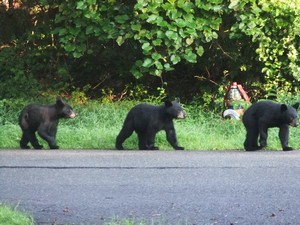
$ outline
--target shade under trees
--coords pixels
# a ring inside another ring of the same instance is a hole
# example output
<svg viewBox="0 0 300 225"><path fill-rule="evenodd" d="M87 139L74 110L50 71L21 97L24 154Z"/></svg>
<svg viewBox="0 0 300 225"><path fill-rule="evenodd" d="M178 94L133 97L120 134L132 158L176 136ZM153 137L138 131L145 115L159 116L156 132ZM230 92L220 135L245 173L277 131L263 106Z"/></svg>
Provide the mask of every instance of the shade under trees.
<svg viewBox="0 0 300 225"><path fill-rule="evenodd" d="M163 90L169 94L198 100L208 104L221 96L221 89L233 80L242 83L253 99L274 93L278 95L298 91L300 76L299 48L300 18L300 0L233 0L229 1L219 0L155 0L119 1L113 0L99 1L95 0L61 1L32 1L24 0L22 1L0 1L0 48L0 95L7 98L41 94L51 91L59 91L69 94L83 94L93 97L109 94L116 99L132 95L146 95L152 92L158 94Z"/></svg>

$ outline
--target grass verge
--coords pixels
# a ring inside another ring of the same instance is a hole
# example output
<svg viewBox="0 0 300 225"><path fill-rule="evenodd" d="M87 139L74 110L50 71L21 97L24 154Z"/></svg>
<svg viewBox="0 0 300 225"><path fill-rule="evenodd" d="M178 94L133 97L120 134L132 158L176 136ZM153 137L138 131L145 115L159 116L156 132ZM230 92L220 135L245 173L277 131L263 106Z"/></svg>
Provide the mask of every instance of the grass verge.
<svg viewBox="0 0 300 225"><path fill-rule="evenodd" d="M91 101L84 105L73 105L78 115L75 119L61 120L59 126L57 136L57 142L61 149L115 149L115 139L121 128L126 115L130 108L134 106L137 102L128 101L112 103L102 103L95 101ZM239 149L242 150L245 137L245 130L243 125L240 121L232 120L223 120L218 113L209 112L193 106L184 106L187 113L187 118L183 120L174 120L179 145L185 147L186 150L226 150L231 149L235 150ZM0 109L0 122L1 126L0 133L0 148L19 148L19 142L21 135L21 131L17 123L17 119L20 111L26 103L18 104L13 107L9 106ZM281 150L278 134L278 128L270 129L268 141L268 149L277 150ZM300 130L296 128L291 128L289 145L300 150L300 139L295 138L300 135ZM159 132L156 137L156 145L165 150L171 150L172 148L166 140L165 132ZM137 138L135 134L125 141L124 146L127 149L138 149ZM47 143L39 139L44 148L48 148Z"/></svg>
<svg viewBox="0 0 300 225"><path fill-rule="evenodd" d="M0 224L3 225L34 225L36 224L34 220L30 215L26 213L6 205L0 203ZM145 220L131 219L128 218L122 219L115 217L104 223L104 225L145 225L150 224L155 225L153 224L162 225L165 224L161 221L162 222L146 222ZM81 225L85 225L84 223L80 223Z"/></svg>
<svg viewBox="0 0 300 225"><path fill-rule="evenodd" d="M14 208L10 207L6 205L0 204L0 224L3 225L33 225L35 224L31 216L27 215L26 213L22 212L19 211Z"/></svg>

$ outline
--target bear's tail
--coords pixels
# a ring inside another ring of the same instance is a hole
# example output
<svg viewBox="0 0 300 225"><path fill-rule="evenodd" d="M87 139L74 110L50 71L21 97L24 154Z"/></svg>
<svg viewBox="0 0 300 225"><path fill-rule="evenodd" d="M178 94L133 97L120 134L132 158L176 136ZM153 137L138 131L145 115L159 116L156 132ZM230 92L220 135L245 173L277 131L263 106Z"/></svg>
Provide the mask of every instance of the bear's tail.
<svg viewBox="0 0 300 225"><path fill-rule="evenodd" d="M22 129L28 129L29 127L29 125L28 120L29 116L27 112L24 113L24 111L20 116L19 121L19 125L20 125Z"/></svg>

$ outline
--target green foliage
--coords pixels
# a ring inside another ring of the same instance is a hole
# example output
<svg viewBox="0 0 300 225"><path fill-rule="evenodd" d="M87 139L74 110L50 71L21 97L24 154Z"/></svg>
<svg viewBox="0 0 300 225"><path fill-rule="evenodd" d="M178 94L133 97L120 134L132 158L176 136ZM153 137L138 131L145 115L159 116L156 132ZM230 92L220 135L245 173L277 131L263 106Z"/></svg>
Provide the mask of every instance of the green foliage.
<svg viewBox="0 0 300 225"><path fill-rule="evenodd" d="M103 223L105 224L103 225L147 225L148 223L143 221L142 219L141 221L134 219L125 219L113 218L111 221Z"/></svg>
<svg viewBox="0 0 300 225"><path fill-rule="evenodd" d="M72 101L74 104L79 105L86 104L88 100L88 98L85 93L84 91L79 91L81 90L77 89L73 91L72 94Z"/></svg>
<svg viewBox="0 0 300 225"><path fill-rule="evenodd" d="M110 103L105 103L98 101L88 101L83 104L75 98L67 101L72 105L78 116L74 119L64 119L60 120L57 136L57 142L61 149L115 149L115 140L123 124L125 118L129 110L140 101L125 101ZM178 140L180 145L185 147L186 150L214 150L243 149L243 142L245 138L245 130L241 121L233 120L224 120L221 116L221 111L212 111L200 105L182 105L187 114L187 118L183 120L174 120ZM0 123L2 128L0 131L0 148L19 148L19 143L21 135L21 130L18 124L18 117L21 110L24 106L30 102L40 102L45 103L46 99L42 100L26 100L18 100L20 101L6 100L0 101ZM156 144L163 150L173 150L166 138L165 132L158 132L156 139ZM279 129L271 129L268 149L281 149L277 131ZM291 129L290 140L290 144L296 148L300 148L300 142L296 137L300 135L299 129ZM124 145L126 149L137 149L137 135L134 133L130 138L125 141ZM285 103L294 104L294 98L284 100ZM48 149L47 143L38 137L41 144ZM159 105L164 103L154 103L152 104Z"/></svg>
<svg viewBox="0 0 300 225"><path fill-rule="evenodd" d="M5 99L5 98L1 100L0 101L0 125L13 125L18 123L18 120L19 114L21 111L30 101L29 99L26 100L21 98L15 99L9 98Z"/></svg>
<svg viewBox="0 0 300 225"><path fill-rule="evenodd" d="M295 93L290 92L286 93L281 92L276 89L275 90L271 90L266 94L265 99L271 99L277 102L292 105L298 102L299 102L300 96L299 92Z"/></svg>
<svg viewBox="0 0 300 225"><path fill-rule="evenodd" d="M104 103L110 103L118 101L130 100L137 101L142 101L151 102L157 104L159 104L164 101L168 98L165 87L158 87L150 93L147 86L139 84L133 86L129 85L126 86L124 92L119 95L115 95L115 90L109 88L101 89L102 93L101 102ZM74 97L73 95L72 98Z"/></svg>
<svg viewBox="0 0 300 225"><path fill-rule="evenodd" d="M7 225L33 225L35 224L33 219L25 213L19 211L6 205L0 204L0 224Z"/></svg>
<svg viewBox="0 0 300 225"><path fill-rule="evenodd" d="M80 1L66 1L62 2L58 5L59 11L55 18L55 22L57 26L54 33L59 35L60 39L59 39L62 44L64 49L69 53L73 55L73 57L78 58L86 54L91 54L98 50L100 45L105 43L112 39L117 41L121 45L130 35L130 33L125 34L128 28L129 14L131 5L126 2L105 1L98 4L95 0L82 0ZM46 4L51 4L50 2Z"/></svg>
<svg viewBox="0 0 300 225"><path fill-rule="evenodd" d="M280 0L262 0L258 2L254 0L249 1L242 0L231 1L229 8L233 10L237 21L232 28L231 38L239 38L242 33L251 37L253 42L258 44L255 50L259 60L263 63L262 73L264 73L266 83L264 86L265 91L268 92L276 88L280 93L285 93L292 90L296 87L300 80L300 62L298 57L300 44L299 34L300 34L299 24L300 20L300 1Z"/></svg>
<svg viewBox="0 0 300 225"><path fill-rule="evenodd" d="M183 60L189 63L196 63L198 58L202 56L204 51L203 43L207 43L218 38L217 32L222 21L220 17L222 13L222 0L211 0L204 3L200 1L195 2L182 0L178 1L151 1L139 0L133 5L126 2L107 1L100 3L92 1L65 1L59 4L59 12L56 16L56 24L58 25L54 32L59 35L61 43L66 51L70 53L76 58L80 57L86 53L91 55L98 46L105 44L110 40L114 40L117 44L121 46L128 40L135 40L143 54L142 58L137 60L131 70L135 77L140 77L148 73L161 77L163 71L170 71L174 69L174 66Z"/></svg>
<svg viewBox="0 0 300 225"><path fill-rule="evenodd" d="M217 0L194 1L178 0L163 0L149 1L145 0L125 1L108 0L104 1L88 0L70 1L44 1L22 1L19 7L9 10L0 2L0 20L1 24L0 45L0 95L6 98L45 95L52 93L63 93L68 96L75 95L84 102L85 98L109 96L108 101L115 101L123 98L140 96L145 98L155 92L161 100L160 92L156 87L167 86L165 95L175 91L174 96L187 97L191 101L195 98L203 104L210 107L219 105L221 97L218 85L236 80L251 90L252 99L266 97L273 91L282 94L297 92L300 83L299 40L299 22L300 0L263 0L259 1L233 0L229 1ZM200 78L195 83L195 76Z"/></svg>
<svg viewBox="0 0 300 225"><path fill-rule="evenodd" d="M134 35L134 39L140 43L144 55L144 59L138 60L132 69L132 73L137 77L139 77L146 73L158 76L161 76L163 71L169 71L173 70L175 65L184 60L189 63L196 63L198 58L202 56L204 52L203 44L218 38L217 32L221 23L220 13L222 15L222 1L211 0L204 3L201 1L194 1L196 2L182 0L176 1L156 1L138 0L134 7L134 19L131 25Z"/></svg>
<svg viewBox="0 0 300 225"><path fill-rule="evenodd" d="M39 90L39 86L37 80L35 79L27 66L27 61L24 57L22 53L16 48L5 48L1 50L0 57L0 96L3 98L18 98L22 97L31 96Z"/></svg>
<svg viewBox="0 0 300 225"><path fill-rule="evenodd" d="M124 2L106 1L100 4L95 1L64 2L59 4L59 12L56 16L56 26L55 33L59 35L59 39L65 50L75 57L81 57L85 54L93 54L104 46L111 46L113 41L120 46L126 45L131 46L136 50L133 54L136 60L131 68L131 72L137 79L148 74L160 76L175 69L178 64L210 63L214 60L223 60L222 56L218 58L214 55L220 52L234 60L232 68L240 70L228 72L232 74L257 72L256 66L264 75L265 84L258 87L264 92L268 92L275 87L280 87L281 92L295 91L295 87L300 79L298 54L299 44L299 15L299 2L278 1L278 0L255 2L257 1L235 0L225 4L222 0L196 1L153 1L139 0L130 4ZM247 54L245 58L239 53L250 47L248 43L239 44L250 40L244 37L250 37L253 43L253 49L247 49ZM216 49L206 49L207 42L212 46L216 43ZM235 43L226 38L230 37L239 40ZM242 47L232 48L233 43ZM262 64L255 62L255 56ZM208 50L217 51L211 54ZM234 20L226 18L234 16ZM211 57L206 61L203 57ZM226 74L218 74L219 77ZM243 60L248 57L247 62Z"/></svg>

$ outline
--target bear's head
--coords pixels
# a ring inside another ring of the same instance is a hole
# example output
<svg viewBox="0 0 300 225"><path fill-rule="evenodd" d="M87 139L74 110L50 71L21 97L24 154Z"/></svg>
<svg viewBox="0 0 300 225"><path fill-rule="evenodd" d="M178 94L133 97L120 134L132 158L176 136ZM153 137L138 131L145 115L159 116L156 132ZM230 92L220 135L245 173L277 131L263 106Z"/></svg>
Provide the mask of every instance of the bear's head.
<svg viewBox="0 0 300 225"><path fill-rule="evenodd" d="M60 118L74 118L76 117L76 113L73 110L71 106L64 102L61 98L62 97L58 97L56 101L56 105L55 106L57 111L57 115L58 114Z"/></svg>
<svg viewBox="0 0 300 225"><path fill-rule="evenodd" d="M175 101L165 101L166 113L173 118L179 119L183 119L187 116L186 115L181 106L180 103L179 99L175 99Z"/></svg>
<svg viewBox="0 0 300 225"><path fill-rule="evenodd" d="M297 110L299 106L299 103L297 103L292 106L284 105L286 104L281 104L281 117L283 121L291 126L295 127L299 125L298 116Z"/></svg>

